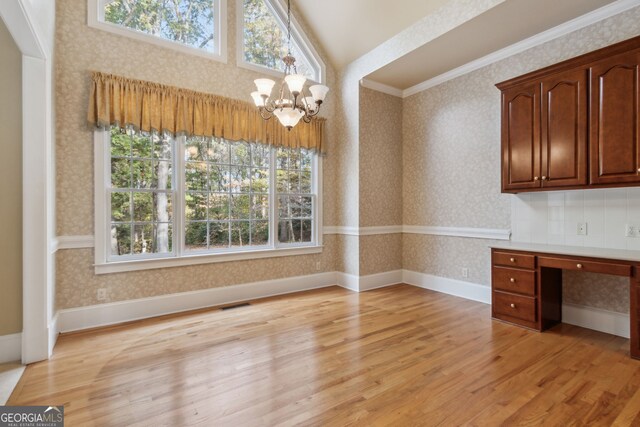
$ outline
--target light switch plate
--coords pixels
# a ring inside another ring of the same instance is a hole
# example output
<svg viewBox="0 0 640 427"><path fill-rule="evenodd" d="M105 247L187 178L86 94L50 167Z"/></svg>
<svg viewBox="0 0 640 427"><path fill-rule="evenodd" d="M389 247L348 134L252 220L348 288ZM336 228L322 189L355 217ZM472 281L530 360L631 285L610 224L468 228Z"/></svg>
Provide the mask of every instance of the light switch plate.
<svg viewBox="0 0 640 427"><path fill-rule="evenodd" d="M625 236L628 237L638 237L638 228L633 225L629 224L626 224L625 229Z"/></svg>

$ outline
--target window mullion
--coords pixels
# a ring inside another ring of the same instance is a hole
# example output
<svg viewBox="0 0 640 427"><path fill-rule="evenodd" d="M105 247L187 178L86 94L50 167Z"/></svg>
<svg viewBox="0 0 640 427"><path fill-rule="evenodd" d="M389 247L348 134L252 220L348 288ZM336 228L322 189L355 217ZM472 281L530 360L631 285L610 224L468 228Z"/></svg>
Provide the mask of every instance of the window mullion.
<svg viewBox="0 0 640 427"><path fill-rule="evenodd" d="M174 142L175 146L173 155L173 159L175 171L173 175L174 183L174 201L173 224L174 230L173 234L175 253L177 257L181 257L185 251L185 178L186 174L184 156L186 140L186 136L178 136Z"/></svg>
<svg viewBox="0 0 640 427"><path fill-rule="evenodd" d="M272 146L270 147L269 178L269 246L273 248L277 247L277 209L276 202L277 204L276 189L276 175L277 171L276 160L276 148Z"/></svg>

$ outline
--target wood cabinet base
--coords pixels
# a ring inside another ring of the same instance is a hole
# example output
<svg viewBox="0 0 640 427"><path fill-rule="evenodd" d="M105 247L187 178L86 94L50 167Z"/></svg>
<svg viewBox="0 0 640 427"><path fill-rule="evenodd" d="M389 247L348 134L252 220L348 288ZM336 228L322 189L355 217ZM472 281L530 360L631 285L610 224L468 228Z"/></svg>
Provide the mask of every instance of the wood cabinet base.
<svg viewBox="0 0 640 427"><path fill-rule="evenodd" d="M640 265L630 261L584 257L565 255L538 253L492 248L492 318L501 321L541 332L557 324L562 322L562 268L578 271L589 271L626 277L630 278L630 354L632 358L640 359L640 279L638 275Z"/></svg>

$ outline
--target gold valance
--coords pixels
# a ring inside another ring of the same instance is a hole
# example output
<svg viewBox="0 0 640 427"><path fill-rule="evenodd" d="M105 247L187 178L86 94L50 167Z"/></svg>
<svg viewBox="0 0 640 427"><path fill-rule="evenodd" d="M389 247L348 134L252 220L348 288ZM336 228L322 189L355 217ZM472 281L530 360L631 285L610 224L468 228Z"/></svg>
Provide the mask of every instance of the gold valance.
<svg viewBox="0 0 640 427"><path fill-rule="evenodd" d="M92 83L88 119L91 124L100 127L107 127L112 125L129 126L145 131L165 131L175 135L213 136L235 141L241 140L285 147L300 147L322 151L323 128L325 120L321 118L314 118L309 124L301 122L290 131L280 124L275 117L268 121L264 121L253 104L216 95L204 93L98 72L92 74Z"/></svg>

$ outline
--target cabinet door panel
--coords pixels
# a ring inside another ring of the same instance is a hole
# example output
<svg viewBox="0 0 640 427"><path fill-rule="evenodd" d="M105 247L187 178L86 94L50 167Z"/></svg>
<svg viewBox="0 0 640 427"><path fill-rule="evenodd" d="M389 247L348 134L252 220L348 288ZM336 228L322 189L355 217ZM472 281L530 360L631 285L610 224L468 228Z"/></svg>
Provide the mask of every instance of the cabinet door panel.
<svg viewBox="0 0 640 427"><path fill-rule="evenodd" d="M502 162L503 190L510 190L534 188L540 188L540 85L529 85L521 87L516 87L503 92L502 143Z"/></svg>
<svg viewBox="0 0 640 427"><path fill-rule="evenodd" d="M550 188L557 187L583 185L587 185L587 119L588 109L587 86L587 71L583 69L578 69L552 76L542 81L542 148L541 167L543 179L542 186Z"/></svg>
<svg viewBox="0 0 640 427"><path fill-rule="evenodd" d="M590 141L591 167L591 184L607 184L640 182L640 132L639 77L640 53L632 52L597 62L590 70L591 88L591 118Z"/></svg>

